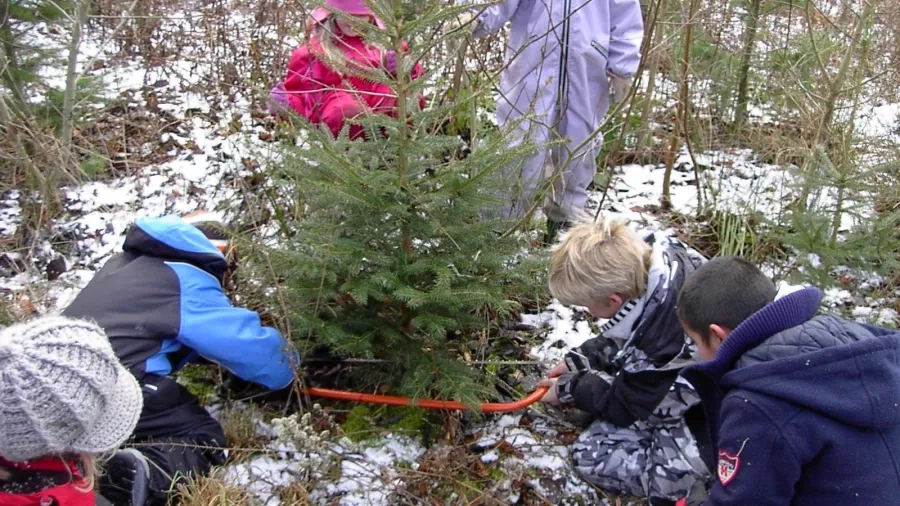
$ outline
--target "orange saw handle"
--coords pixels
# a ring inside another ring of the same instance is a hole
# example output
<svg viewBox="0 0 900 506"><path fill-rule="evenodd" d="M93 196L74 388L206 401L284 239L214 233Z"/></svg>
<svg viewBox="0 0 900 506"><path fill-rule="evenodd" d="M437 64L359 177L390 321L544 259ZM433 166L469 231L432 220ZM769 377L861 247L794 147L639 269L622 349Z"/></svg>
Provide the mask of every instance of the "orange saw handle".
<svg viewBox="0 0 900 506"><path fill-rule="evenodd" d="M420 399L416 400L406 397L362 393L311 387L303 390L310 396L320 397L362 403L371 403L398 406L411 406L428 409L459 410L467 410L471 408L460 401L449 401L429 399ZM539 387L529 395L517 401L502 403L483 403L479 405L480 412L488 413L511 412L523 409L540 400L549 389L549 387Z"/></svg>

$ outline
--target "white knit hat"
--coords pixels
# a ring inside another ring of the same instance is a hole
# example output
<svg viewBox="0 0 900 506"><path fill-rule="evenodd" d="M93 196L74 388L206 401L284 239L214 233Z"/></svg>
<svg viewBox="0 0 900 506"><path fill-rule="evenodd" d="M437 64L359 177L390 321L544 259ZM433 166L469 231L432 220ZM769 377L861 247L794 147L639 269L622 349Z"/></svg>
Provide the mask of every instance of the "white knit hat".
<svg viewBox="0 0 900 506"><path fill-rule="evenodd" d="M20 462L58 454L99 454L118 448L132 433L142 410L142 394L136 379L119 363L103 330L93 323L60 317L46 317L0 329L0 456L8 460Z"/></svg>

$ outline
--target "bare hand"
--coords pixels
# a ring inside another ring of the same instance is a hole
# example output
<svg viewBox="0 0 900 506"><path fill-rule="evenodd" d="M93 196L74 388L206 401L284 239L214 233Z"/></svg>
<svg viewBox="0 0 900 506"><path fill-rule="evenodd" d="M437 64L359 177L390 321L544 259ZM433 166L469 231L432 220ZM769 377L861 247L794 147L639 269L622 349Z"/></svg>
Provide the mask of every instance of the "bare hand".
<svg viewBox="0 0 900 506"><path fill-rule="evenodd" d="M557 406L561 404L557 396L556 385L558 378L553 378L551 379L543 379L537 383L537 387L549 387L549 389L544 395L541 399L541 402L552 405Z"/></svg>
<svg viewBox="0 0 900 506"><path fill-rule="evenodd" d="M547 375L549 379L550 378L556 378L568 372L569 372L568 366L564 360L563 360L549 371Z"/></svg>

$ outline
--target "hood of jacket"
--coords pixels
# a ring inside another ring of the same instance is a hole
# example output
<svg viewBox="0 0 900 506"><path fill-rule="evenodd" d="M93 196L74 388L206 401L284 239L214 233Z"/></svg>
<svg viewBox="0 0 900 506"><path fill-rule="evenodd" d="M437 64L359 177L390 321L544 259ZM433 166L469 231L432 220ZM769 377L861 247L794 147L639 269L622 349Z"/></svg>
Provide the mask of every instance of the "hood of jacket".
<svg viewBox="0 0 900 506"><path fill-rule="evenodd" d="M152 256L171 261L189 263L213 275L221 282L229 268L226 258L218 249L199 229L184 221L181 217L171 215L162 217L138 219L127 231L123 250L134 254Z"/></svg>
<svg viewBox="0 0 900 506"><path fill-rule="evenodd" d="M652 369L680 369L693 362L691 355L692 344L681 328L674 309L679 291L684 282L706 259L677 239L662 232L655 232L646 236L645 240L652 248L646 290L643 297L629 301L599 330L603 337L613 340L622 352L618 354L617 361L629 372L640 372Z"/></svg>
<svg viewBox="0 0 900 506"><path fill-rule="evenodd" d="M4 506L44 506L49 504L71 506L96 506L96 501L91 480L84 479L78 465L74 462L63 460L57 457L51 457L25 462L12 462L0 457L0 470L4 471L4 478L0 479L0 503Z"/></svg>
<svg viewBox="0 0 900 506"><path fill-rule="evenodd" d="M900 333L887 332L875 334L871 327L829 315L815 316L823 295L817 288L806 288L778 299L747 319L725 339L714 360L695 366L710 377L720 377L719 383L725 390L740 389L783 401L849 425L865 429L880 429L900 424Z"/></svg>

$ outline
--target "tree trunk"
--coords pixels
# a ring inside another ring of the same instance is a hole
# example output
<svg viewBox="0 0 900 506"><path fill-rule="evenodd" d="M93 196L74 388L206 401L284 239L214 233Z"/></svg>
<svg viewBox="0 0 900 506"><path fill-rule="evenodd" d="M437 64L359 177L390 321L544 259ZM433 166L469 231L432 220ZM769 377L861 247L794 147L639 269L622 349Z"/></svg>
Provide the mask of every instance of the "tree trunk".
<svg viewBox="0 0 900 506"><path fill-rule="evenodd" d="M866 5L854 32L854 43L860 44L859 57L854 68L852 80L854 93L853 100L853 106L849 124L842 133L839 145L840 152L830 157L837 162L837 179L835 183L837 190L836 200L832 218L832 227L830 239L830 247L835 247L837 242L843 215L848 186L853 178L850 172L852 167L849 153L852 148L853 138L855 134L855 121L860 105L862 83L864 79L864 70L868 62L870 43L865 34L870 25L870 18L877 0L870 0ZM860 42L859 39L867 39Z"/></svg>
<svg viewBox="0 0 900 506"><path fill-rule="evenodd" d="M682 121L688 113L690 96L688 78L690 66L690 53L694 20L696 12L699 7L699 0L691 0L690 5L684 39L681 72L679 83L679 98L677 106L675 123L666 160L666 166L663 183L661 206L664 210L671 209L671 175L674 167L674 163L680 143L681 127L686 125L686 121ZM698 179L698 197L700 184Z"/></svg>
<svg viewBox="0 0 900 506"><path fill-rule="evenodd" d="M639 149L653 146L652 132L653 97L655 90L659 64L657 56L662 44L664 33L658 21L666 12L667 0L658 0L653 12L652 20L653 39L652 43L646 45L646 59L649 69L647 89L641 113L640 130L636 147Z"/></svg>
<svg viewBox="0 0 900 506"><path fill-rule="evenodd" d="M875 0L865 1L863 10L853 29L849 46L844 54L837 73L831 79L826 78L828 83L827 94L823 104L823 112L811 146L812 150L817 150L822 142L830 138L831 134L833 116L837 102L843 91L843 84L850 67L853 55L855 54L864 29L867 25L866 20L870 18L874 10ZM818 162L814 159L805 162L803 173L805 174L797 204L801 210L806 210L814 181L814 173L818 173ZM817 53L816 58L821 57Z"/></svg>
<svg viewBox="0 0 900 506"><path fill-rule="evenodd" d="M875 0L865 1L865 7L858 20L852 34L849 47L844 55L840 66L838 72L831 81L830 89L825 104L825 109L823 113L817 137L821 137L821 134L827 134L831 124L833 115L837 101L843 90L843 83L849 69L852 58L856 53L860 38L864 29L867 25L866 20L870 17L874 7Z"/></svg>
<svg viewBox="0 0 900 506"><path fill-rule="evenodd" d="M736 108L733 127L733 132L738 133L746 120L748 101L749 76L753 51L757 38L757 30L760 12L761 0L750 0L749 11L746 19L744 35L743 46L739 71L739 83Z"/></svg>
<svg viewBox="0 0 900 506"><path fill-rule="evenodd" d="M82 32L83 28L87 21L90 7L90 0L81 0L77 6L73 22L72 38L69 49L68 62L62 116L61 138L64 148L72 152L71 144L74 127L74 121L73 114L75 103L78 80L77 65Z"/></svg>

